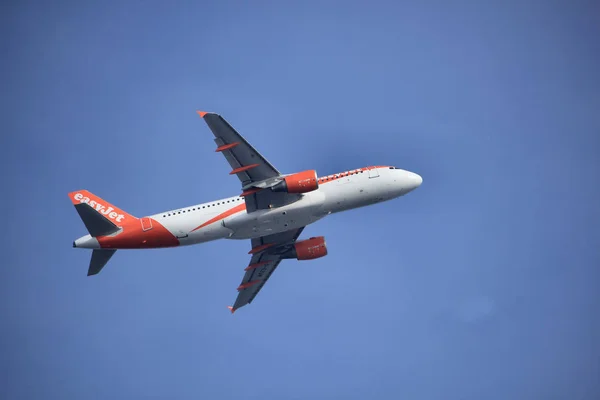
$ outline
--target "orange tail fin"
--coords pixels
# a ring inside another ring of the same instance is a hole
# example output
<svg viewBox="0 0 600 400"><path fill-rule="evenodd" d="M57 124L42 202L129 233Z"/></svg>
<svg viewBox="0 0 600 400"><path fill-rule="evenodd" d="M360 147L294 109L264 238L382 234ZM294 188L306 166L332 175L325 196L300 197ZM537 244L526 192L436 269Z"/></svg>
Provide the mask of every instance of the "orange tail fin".
<svg viewBox="0 0 600 400"><path fill-rule="evenodd" d="M69 197L75 206L82 203L87 203L91 208L116 225L121 226L133 221L137 221L138 219L95 195L86 190L80 190L69 193Z"/></svg>

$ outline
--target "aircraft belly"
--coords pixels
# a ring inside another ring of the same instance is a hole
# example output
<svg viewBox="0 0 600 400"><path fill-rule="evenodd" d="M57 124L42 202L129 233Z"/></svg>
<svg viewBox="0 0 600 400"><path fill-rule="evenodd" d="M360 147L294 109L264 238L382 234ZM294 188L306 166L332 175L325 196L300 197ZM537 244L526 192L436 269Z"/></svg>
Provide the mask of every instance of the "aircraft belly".
<svg viewBox="0 0 600 400"><path fill-rule="evenodd" d="M350 182L344 182L337 184L336 180L328 184L323 188L326 196L325 209L333 213L356 208L384 201L392 198L392 186L384 172L383 174L378 174L374 179L367 176L359 176L354 180Z"/></svg>
<svg viewBox="0 0 600 400"><path fill-rule="evenodd" d="M312 223L319 219L310 215L309 215L295 217L290 215L288 218L277 218L254 221L250 221L245 225L233 230L233 234L228 238L235 239L248 239L260 237L303 227Z"/></svg>
<svg viewBox="0 0 600 400"><path fill-rule="evenodd" d="M363 185L355 182L344 182L339 184L335 182L328 183L325 190L326 198L324 208L326 211L335 213L343 210L360 206L365 200L367 198L366 193L363 193Z"/></svg>
<svg viewBox="0 0 600 400"><path fill-rule="evenodd" d="M251 213L244 213L228 218L224 221L224 227L229 229L233 232L230 237L233 239L245 239L259 237L302 227L317 221L325 215L321 209L324 202L324 195L311 192L298 201L294 203L281 207L264 210L258 210Z"/></svg>
<svg viewBox="0 0 600 400"><path fill-rule="evenodd" d="M198 226L198 220L194 219L186 218L182 216L175 216L165 222L165 227L177 238L181 245L188 245L210 241L226 237L231 233L231 230L225 228L221 222L215 222L197 230L193 230ZM209 218L212 214L203 214L203 220Z"/></svg>

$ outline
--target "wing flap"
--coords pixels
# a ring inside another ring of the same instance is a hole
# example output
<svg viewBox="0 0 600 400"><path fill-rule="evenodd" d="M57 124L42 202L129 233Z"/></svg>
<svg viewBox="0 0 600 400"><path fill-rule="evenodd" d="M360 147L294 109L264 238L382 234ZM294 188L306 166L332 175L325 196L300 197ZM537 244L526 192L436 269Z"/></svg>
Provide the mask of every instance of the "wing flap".
<svg viewBox="0 0 600 400"><path fill-rule="evenodd" d="M258 294L282 260L281 256L278 253L284 252L277 250L294 243L302 232L304 228L300 228L255 239L252 239L252 249L257 249L253 253L249 264L245 269L245 273L241 283L238 287L239 292L234 304L230 310L233 312L243 306L251 303Z"/></svg>
<svg viewBox="0 0 600 400"><path fill-rule="evenodd" d="M280 176L280 172L271 164L240 134L222 117L218 114L214 113L198 111L198 113L204 120L214 135L217 146L217 151L222 153L232 168L232 174L236 174L244 186L256 182Z"/></svg>
<svg viewBox="0 0 600 400"><path fill-rule="evenodd" d="M259 292L275 270L281 261L280 259L274 259L258 268L248 271L247 271L242 282L238 288L239 293L232 308L237 309L247 304L250 304Z"/></svg>
<svg viewBox="0 0 600 400"><path fill-rule="evenodd" d="M197 112L204 120L215 137L216 152L222 153L231 168L230 175L236 175L241 183L247 212L251 213L257 210L280 206L298 200L299 196L282 192L277 193L267 189L276 184L283 178L282 174L221 116L215 113L199 111Z"/></svg>

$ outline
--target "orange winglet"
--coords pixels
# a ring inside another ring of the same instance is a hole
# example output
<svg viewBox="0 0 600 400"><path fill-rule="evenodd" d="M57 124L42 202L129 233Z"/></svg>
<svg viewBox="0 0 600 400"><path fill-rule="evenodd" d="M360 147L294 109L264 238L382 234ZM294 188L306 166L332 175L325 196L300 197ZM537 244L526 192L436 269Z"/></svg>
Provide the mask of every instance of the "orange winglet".
<svg viewBox="0 0 600 400"><path fill-rule="evenodd" d="M264 262L260 262L253 264L252 264L245 268L244 271L248 271L254 269L255 269L262 266L270 263L272 261L262 261Z"/></svg>
<svg viewBox="0 0 600 400"><path fill-rule="evenodd" d="M208 113L204 111L197 111L197 113L201 116L199 117L204 118L204 116Z"/></svg>
<svg viewBox="0 0 600 400"><path fill-rule="evenodd" d="M260 280L254 280L240 285L237 289L239 291L243 290L244 289L248 288L262 281Z"/></svg>
<svg viewBox="0 0 600 400"><path fill-rule="evenodd" d="M274 245L274 243L268 243L270 244L266 244L255 247L251 249L248 253L249 254L255 254L264 250Z"/></svg>
<svg viewBox="0 0 600 400"><path fill-rule="evenodd" d="M250 165L244 166L237 168L233 170L229 173L231 175L246 171L250 169L254 168L260 165L261 164L252 164Z"/></svg>
<svg viewBox="0 0 600 400"><path fill-rule="evenodd" d="M226 307L231 311L232 314L237 310L231 306Z"/></svg>
<svg viewBox="0 0 600 400"><path fill-rule="evenodd" d="M215 151L216 152L221 152L232 148L240 144L238 143L240 142L234 142L232 143L223 145L218 147Z"/></svg>
<svg viewBox="0 0 600 400"><path fill-rule="evenodd" d="M251 188L253 189L249 189L243 192L242 192L240 196L244 197L255 193L263 189L259 188Z"/></svg>

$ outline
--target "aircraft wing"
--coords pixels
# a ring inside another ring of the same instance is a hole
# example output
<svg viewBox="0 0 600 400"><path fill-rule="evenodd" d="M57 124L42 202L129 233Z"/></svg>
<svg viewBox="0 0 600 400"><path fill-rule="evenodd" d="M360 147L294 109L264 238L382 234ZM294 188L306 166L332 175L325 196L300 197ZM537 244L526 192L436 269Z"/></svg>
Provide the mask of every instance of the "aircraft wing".
<svg viewBox="0 0 600 400"><path fill-rule="evenodd" d="M281 205L297 200L299 196L286 193L276 193L269 190L261 190L275 184L282 178L282 174L271 164L222 117L215 113L198 111L199 115L203 118L214 135L217 146L216 151L222 153L232 168L230 175L235 174L240 179L245 200L247 213L253 212L257 210L270 208L274 204Z"/></svg>
<svg viewBox="0 0 600 400"><path fill-rule="evenodd" d="M280 172L274 167L222 117L215 113L199 111L197 112L205 121L215 137L215 142L218 146L216 151L222 153L232 168L230 175L236 174L244 187L254 183L281 176Z"/></svg>
<svg viewBox="0 0 600 400"><path fill-rule="evenodd" d="M280 233L266 236L260 238L252 239L252 248L251 253L254 253L251 258L249 265L245 270L246 272L238 289L239 293L233 306L229 307L232 313L239 308L247 304L251 303L259 292L282 260L279 254L281 254L294 244L304 228L299 228Z"/></svg>

